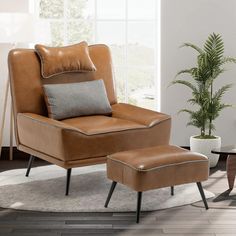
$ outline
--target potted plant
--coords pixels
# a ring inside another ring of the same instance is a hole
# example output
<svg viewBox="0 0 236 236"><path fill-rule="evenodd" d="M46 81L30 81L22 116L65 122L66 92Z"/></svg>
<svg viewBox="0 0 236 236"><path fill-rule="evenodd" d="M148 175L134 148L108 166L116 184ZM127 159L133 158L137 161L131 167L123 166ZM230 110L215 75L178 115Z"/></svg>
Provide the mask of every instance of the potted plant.
<svg viewBox="0 0 236 236"><path fill-rule="evenodd" d="M236 63L236 59L231 57L224 57L224 45L221 35L213 33L208 38L202 48L190 43L185 43L182 47L189 47L193 49L198 53L195 67L179 71L176 76L179 76L183 74L187 74L193 79L189 80L181 79L176 79L170 84L181 84L188 87L192 92L192 97L186 102L190 103L193 109L183 109L178 112L187 112L190 116L190 121L186 124L197 127L200 131L198 135L191 136L190 141L190 150L201 153L209 157L210 167L216 167L219 157L211 153L211 150L221 146L221 138L212 134L215 129L214 122L224 108L231 107L231 105L223 103L222 100L223 95L231 88L232 84L227 84L216 90L214 86L215 80L226 70L222 67L228 63Z"/></svg>

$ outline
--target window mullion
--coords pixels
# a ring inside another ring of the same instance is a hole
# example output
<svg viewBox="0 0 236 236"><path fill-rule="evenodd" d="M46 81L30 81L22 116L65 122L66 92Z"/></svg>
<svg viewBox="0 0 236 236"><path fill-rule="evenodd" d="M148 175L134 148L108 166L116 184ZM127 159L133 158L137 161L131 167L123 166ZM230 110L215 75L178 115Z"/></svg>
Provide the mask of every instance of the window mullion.
<svg viewBox="0 0 236 236"><path fill-rule="evenodd" d="M97 14L98 14L97 11L97 0L94 0L94 42L96 43L98 40L97 34L98 36L97 29L98 28L97 25L98 22L97 17L98 19Z"/></svg>
<svg viewBox="0 0 236 236"><path fill-rule="evenodd" d="M158 72L159 68L158 51L158 28L157 30L158 22L157 14L158 2L160 0L156 1L155 2L155 18L154 25L155 29L154 34L155 38L154 51L154 66L155 64L154 73L154 81L155 89L154 93L155 101L155 110L159 110L159 95L158 97L159 83Z"/></svg>
<svg viewBox="0 0 236 236"><path fill-rule="evenodd" d="M68 32L67 28L68 22L68 18L67 11L68 13L67 9L68 5L68 0L64 0L64 7L63 11L64 9L63 20L63 32L64 44L66 44L67 46L68 42Z"/></svg>
<svg viewBox="0 0 236 236"><path fill-rule="evenodd" d="M133 64L132 62L129 66L129 45L130 31L132 26L131 22L134 22L136 28L140 22L140 26L146 22L148 23L153 23L154 31L154 44L152 48L152 53L154 53L154 64L142 66L142 68L149 71L147 74L148 78L151 71L154 73L154 80L155 90L154 88L155 103L153 108L156 110L160 110L160 103L161 105L160 96L160 85L161 87L160 78L160 0L155 0L155 17L151 19L145 19L145 16L140 18L129 19L129 0L125 0L125 17L114 19L106 19L106 17L103 19L98 19L98 9L101 2L97 2L100 0L93 0L94 17L93 22L94 23L93 28L94 32L93 37L93 42L96 43L98 42L99 31L98 24L100 22L115 22L113 23L119 22L123 24L125 28L122 34L125 34L121 44L122 48L122 55L124 55L124 65L114 65L114 67L119 68L123 68L122 83L124 87L124 91L121 93L125 95L125 101L128 102L129 100L129 96L131 95L129 90L132 86L128 77L130 69L139 69L139 65ZM70 40L70 28L67 27L71 25L69 23L74 19L70 19L68 9L70 0L63 0L63 16L57 19L53 19L53 15L48 14L52 19L48 18L43 20L50 22L59 22L63 25L63 29L59 28L63 31L63 44L68 44ZM40 18L40 0L35 0L35 14ZM142 38L133 41L137 42L139 46L145 50L146 46L149 47L145 42L145 38L142 44ZM137 87L134 80L133 84ZM145 80L145 78L142 79Z"/></svg>
<svg viewBox="0 0 236 236"><path fill-rule="evenodd" d="M129 94L128 90L129 92L128 85L128 0L125 0L125 30L125 54L124 61L125 59L124 63L125 67L124 73L125 91L125 102L128 102L128 96L129 96L128 92Z"/></svg>
<svg viewBox="0 0 236 236"><path fill-rule="evenodd" d="M161 5L161 1L159 0L157 0L155 4L155 45L155 82L156 82L155 86L155 90L156 94L155 93L156 101L156 107L158 111L161 111L161 70L161 57L160 59L161 53L161 47L160 42L161 44L161 39L160 35L161 33L160 16L161 12L160 11Z"/></svg>

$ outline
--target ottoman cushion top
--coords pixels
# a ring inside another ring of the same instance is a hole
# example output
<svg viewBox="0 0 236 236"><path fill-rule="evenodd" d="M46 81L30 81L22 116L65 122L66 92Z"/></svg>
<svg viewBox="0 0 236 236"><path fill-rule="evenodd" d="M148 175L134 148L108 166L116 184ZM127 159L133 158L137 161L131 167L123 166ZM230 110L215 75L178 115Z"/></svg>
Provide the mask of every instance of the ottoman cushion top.
<svg viewBox="0 0 236 236"><path fill-rule="evenodd" d="M201 154L192 152L176 146L166 145L128 151L120 152L108 156L107 161L107 177L112 180L123 184L137 191L144 191L164 187L173 186L186 183L199 182L209 179L208 178L209 173L208 158Z"/></svg>
<svg viewBox="0 0 236 236"><path fill-rule="evenodd" d="M110 155L108 159L122 163L126 165L139 171L149 171L153 169L165 167L172 165L176 165L194 162L204 161L208 161L207 157L198 153L191 152L185 149L181 148L177 146L165 145L167 146L159 146L147 148L121 152Z"/></svg>

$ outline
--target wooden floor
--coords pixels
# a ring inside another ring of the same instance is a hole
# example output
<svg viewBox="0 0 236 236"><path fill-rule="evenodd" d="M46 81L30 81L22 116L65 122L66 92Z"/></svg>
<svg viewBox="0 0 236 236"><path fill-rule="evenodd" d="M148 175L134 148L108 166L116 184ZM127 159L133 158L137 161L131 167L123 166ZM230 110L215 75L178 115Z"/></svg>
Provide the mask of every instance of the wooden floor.
<svg viewBox="0 0 236 236"><path fill-rule="evenodd" d="M165 236L176 235L184 235L189 236L194 235L211 236L236 235L236 209L210 209L207 211L203 208L189 205L181 207L148 213L142 213L141 217L141 221L139 225L134 224L135 217L135 213L48 213L2 209L0 207L0 236L17 235L21 236L30 235L43 235L47 236L54 235L60 236L85 235L149 235L161 235ZM213 169L208 181L203 184L205 188L217 194L224 192L227 188L227 182L225 174L218 175L217 170L225 168L225 162L221 161L218 167ZM11 169L26 167L27 162L23 160L5 161L0 159L0 172ZM36 161L35 165L42 165L46 163L41 161Z"/></svg>

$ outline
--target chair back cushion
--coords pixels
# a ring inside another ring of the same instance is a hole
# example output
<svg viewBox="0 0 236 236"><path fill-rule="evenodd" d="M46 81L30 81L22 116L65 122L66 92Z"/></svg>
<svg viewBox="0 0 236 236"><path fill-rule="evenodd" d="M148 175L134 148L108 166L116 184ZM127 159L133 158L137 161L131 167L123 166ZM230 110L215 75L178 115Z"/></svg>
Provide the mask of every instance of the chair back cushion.
<svg viewBox="0 0 236 236"><path fill-rule="evenodd" d="M35 45L35 49L41 61L41 73L44 78L49 78L59 74L71 72L84 72L95 71L96 69L90 57L87 43L84 40L83 42L73 45L62 47L50 47L39 44Z"/></svg>
<svg viewBox="0 0 236 236"><path fill-rule="evenodd" d="M44 98L43 88L43 84L54 84L71 83L103 79L110 104L114 104L117 102L114 89L112 64L110 52L109 48L105 45L100 44L89 46L89 55L96 68L96 71L69 73L58 74L49 78L42 78L40 60L34 49L15 49L10 52L8 58L9 72L11 89L13 102L14 114L29 112L47 116L47 110Z"/></svg>

